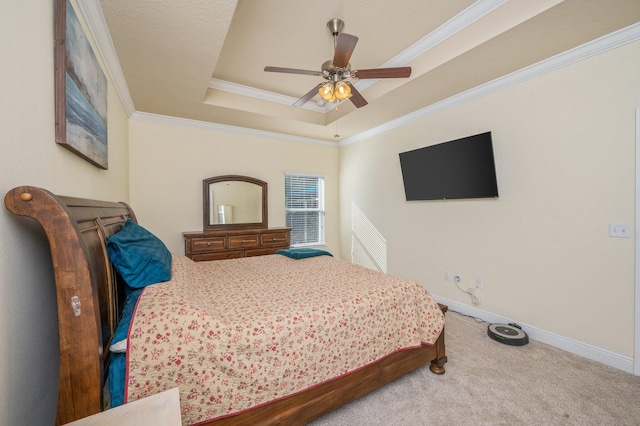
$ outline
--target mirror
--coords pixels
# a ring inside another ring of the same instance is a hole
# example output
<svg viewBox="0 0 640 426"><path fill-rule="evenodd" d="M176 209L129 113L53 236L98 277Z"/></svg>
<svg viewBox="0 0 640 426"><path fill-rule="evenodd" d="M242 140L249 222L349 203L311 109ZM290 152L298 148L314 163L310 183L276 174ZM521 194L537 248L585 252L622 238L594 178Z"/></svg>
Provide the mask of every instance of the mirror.
<svg viewBox="0 0 640 426"><path fill-rule="evenodd" d="M204 231L251 228L268 228L267 205L267 183L255 178L237 175L226 175L208 178L203 180L204 220Z"/></svg>

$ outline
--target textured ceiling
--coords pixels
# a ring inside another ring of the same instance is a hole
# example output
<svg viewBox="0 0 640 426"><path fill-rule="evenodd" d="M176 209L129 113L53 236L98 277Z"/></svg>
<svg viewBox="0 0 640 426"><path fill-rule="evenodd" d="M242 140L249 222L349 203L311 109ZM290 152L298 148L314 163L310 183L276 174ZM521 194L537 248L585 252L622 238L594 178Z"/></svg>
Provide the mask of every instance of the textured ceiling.
<svg viewBox="0 0 640 426"><path fill-rule="evenodd" d="M640 21L640 1L636 0L405 0L393 3L377 0L324 1L276 0L263 1L251 0L226 1L218 0L101 0L100 4L136 111L281 133L330 141L342 140L558 54ZM412 66L412 78L352 81L370 104L358 109L349 102L340 105L337 112L330 103L320 107L313 98L303 109L292 106L293 102L324 80L320 77L263 72L267 65L320 71L322 63L333 57L333 39L325 24L334 17L345 21L343 32L360 37L350 62L353 69ZM341 137L335 137L337 120Z"/></svg>

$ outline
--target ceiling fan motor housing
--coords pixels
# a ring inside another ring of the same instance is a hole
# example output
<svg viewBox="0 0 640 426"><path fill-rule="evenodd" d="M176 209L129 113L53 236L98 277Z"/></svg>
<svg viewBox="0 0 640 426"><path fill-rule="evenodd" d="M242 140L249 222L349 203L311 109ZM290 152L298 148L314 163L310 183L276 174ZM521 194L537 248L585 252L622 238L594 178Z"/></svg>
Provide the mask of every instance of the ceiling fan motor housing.
<svg viewBox="0 0 640 426"><path fill-rule="evenodd" d="M325 79L336 82L351 77L351 64L349 64L344 68L335 67L332 60L328 60L322 64L322 75Z"/></svg>
<svg viewBox="0 0 640 426"><path fill-rule="evenodd" d="M344 22L340 19L336 18L330 20L327 24L327 28L329 31L334 37L338 35L342 30L344 26Z"/></svg>

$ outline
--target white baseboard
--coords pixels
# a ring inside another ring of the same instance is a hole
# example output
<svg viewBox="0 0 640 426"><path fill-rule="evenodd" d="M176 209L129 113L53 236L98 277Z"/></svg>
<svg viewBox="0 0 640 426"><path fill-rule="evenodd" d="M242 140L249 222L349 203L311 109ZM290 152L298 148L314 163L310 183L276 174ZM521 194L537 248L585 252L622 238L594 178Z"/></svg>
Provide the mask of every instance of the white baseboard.
<svg viewBox="0 0 640 426"><path fill-rule="evenodd" d="M527 333L530 338L566 351L604 364L632 374L634 373L634 365L633 358L619 354L578 341L507 318L449 299L433 295L434 299L439 303L447 305L450 310L466 315L478 318L489 323L502 323L507 324L515 321Z"/></svg>

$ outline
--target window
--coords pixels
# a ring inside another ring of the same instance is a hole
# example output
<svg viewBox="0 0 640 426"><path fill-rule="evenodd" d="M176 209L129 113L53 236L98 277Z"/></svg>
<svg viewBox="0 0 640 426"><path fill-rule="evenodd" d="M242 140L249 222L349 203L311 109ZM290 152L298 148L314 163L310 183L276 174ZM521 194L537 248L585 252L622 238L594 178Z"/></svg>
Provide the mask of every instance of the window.
<svg viewBox="0 0 640 426"><path fill-rule="evenodd" d="M325 217L324 206L324 180L322 176L291 174L285 174L285 194L286 226L292 229L291 234L291 246L307 246L324 244L324 221Z"/></svg>

